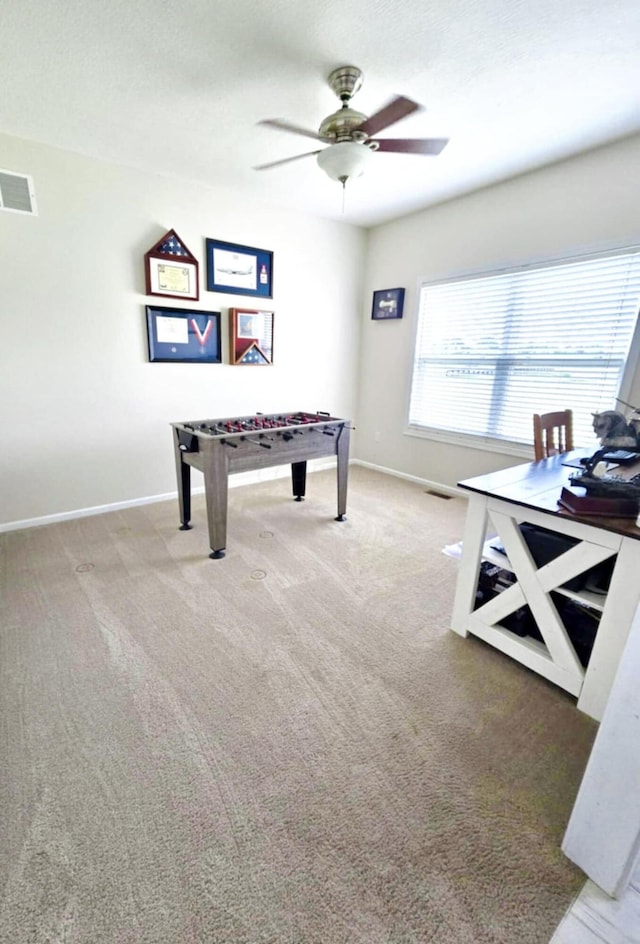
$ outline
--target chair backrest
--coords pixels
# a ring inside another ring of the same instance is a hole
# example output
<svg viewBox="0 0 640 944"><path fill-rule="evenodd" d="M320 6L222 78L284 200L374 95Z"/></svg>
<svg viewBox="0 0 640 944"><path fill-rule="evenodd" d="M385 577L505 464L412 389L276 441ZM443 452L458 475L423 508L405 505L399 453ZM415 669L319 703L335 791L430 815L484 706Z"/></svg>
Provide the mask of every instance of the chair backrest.
<svg viewBox="0 0 640 944"><path fill-rule="evenodd" d="M536 461L573 449L572 411L567 408L566 410L533 415L534 449Z"/></svg>

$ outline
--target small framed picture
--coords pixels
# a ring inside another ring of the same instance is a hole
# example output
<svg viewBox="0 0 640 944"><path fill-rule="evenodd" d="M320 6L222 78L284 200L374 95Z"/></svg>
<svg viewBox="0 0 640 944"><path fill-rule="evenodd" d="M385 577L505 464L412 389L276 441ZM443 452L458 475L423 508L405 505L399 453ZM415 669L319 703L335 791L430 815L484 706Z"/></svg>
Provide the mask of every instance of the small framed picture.
<svg viewBox="0 0 640 944"><path fill-rule="evenodd" d="M230 322L229 327L230 349L230 364L241 365L266 366L273 364L273 340L274 312L266 311L232 308L229 310Z"/></svg>
<svg viewBox="0 0 640 944"><path fill-rule="evenodd" d="M207 276L207 291L271 298L273 289L273 253L269 251L206 238Z"/></svg>
<svg viewBox="0 0 640 944"><path fill-rule="evenodd" d="M182 298L189 300L199 300L198 262L174 230L169 230L145 255L146 291L148 295Z"/></svg>
<svg viewBox="0 0 640 944"><path fill-rule="evenodd" d="M375 320L381 320L398 319L402 318L403 312L405 288L393 288L393 289L374 291L373 296L372 313L371 317Z"/></svg>
<svg viewBox="0 0 640 944"><path fill-rule="evenodd" d="M149 362L221 363L221 312L146 306Z"/></svg>

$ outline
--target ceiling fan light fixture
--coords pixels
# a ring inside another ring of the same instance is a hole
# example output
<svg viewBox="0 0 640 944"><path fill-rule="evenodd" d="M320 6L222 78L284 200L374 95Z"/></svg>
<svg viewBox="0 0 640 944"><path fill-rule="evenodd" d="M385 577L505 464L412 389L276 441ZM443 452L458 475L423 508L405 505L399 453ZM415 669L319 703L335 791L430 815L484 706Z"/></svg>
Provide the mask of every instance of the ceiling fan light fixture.
<svg viewBox="0 0 640 944"><path fill-rule="evenodd" d="M339 142L321 151L317 156L318 166L332 179L340 182L344 185L348 179L362 176L372 155L372 151L366 144L353 142Z"/></svg>
<svg viewBox="0 0 640 944"><path fill-rule="evenodd" d="M408 138L374 138L382 131L410 115L422 110L422 106L405 96L397 95L384 106L368 117L350 107L351 100L362 84L363 76L361 70L353 66L343 66L333 70L327 79L331 88L341 101L341 107L323 120L317 132L280 119L266 119L259 123L281 130L311 138L329 147L256 166L257 171L279 166L309 156L316 156L319 167L332 179L342 183L344 193L346 181L363 175L373 150L397 154L438 155L449 140L445 138L420 139Z"/></svg>

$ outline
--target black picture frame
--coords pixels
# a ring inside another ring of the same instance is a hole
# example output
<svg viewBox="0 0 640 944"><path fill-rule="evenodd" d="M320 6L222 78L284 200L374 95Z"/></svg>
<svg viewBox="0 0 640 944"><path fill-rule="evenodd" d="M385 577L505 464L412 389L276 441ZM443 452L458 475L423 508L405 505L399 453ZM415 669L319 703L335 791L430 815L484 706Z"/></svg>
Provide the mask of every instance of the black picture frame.
<svg viewBox="0 0 640 944"><path fill-rule="evenodd" d="M402 318L403 312L405 288L394 288L390 289L374 291L371 318L374 320L389 320Z"/></svg>
<svg viewBox="0 0 640 944"><path fill-rule="evenodd" d="M221 343L221 313L217 311L208 311L160 306L146 306L149 362L169 362L214 364L222 362Z"/></svg>
<svg viewBox="0 0 640 944"><path fill-rule="evenodd" d="M207 291L266 298L273 298L273 252L267 250L206 238Z"/></svg>

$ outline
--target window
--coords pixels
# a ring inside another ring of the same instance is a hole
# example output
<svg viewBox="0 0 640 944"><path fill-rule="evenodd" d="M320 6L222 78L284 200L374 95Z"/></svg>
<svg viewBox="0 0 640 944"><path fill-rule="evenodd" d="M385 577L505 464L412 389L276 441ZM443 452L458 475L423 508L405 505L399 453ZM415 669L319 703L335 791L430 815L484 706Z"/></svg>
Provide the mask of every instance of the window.
<svg viewBox="0 0 640 944"><path fill-rule="evenodd" d="M422 285L409 412L409 431L441 431L515 443L532 443L532 413L571 408L574 413L574 440L577 446L595 444L591 413L607 409L625 409L617 400L640 306L640 249L609 255Z"/></svg>

